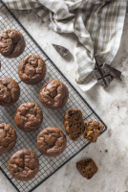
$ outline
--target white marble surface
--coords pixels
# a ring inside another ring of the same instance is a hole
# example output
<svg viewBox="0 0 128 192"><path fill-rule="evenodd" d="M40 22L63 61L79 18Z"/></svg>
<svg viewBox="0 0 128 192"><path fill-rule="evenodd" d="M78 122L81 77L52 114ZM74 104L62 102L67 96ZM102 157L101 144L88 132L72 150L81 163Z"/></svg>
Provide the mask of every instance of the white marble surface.
<svg viewBox="0 0 128 192"><path fill-rule="evenodd" d="M127 41L128 37L128 13L125 23L124 32L122 40L120 49L115 59L113 64L119 68L123 73L123 81L121 82L113 81L110 87L105 91L102 87L97 86L86 94L82 93L87 100L91 105L97 112L108 126L108 131L102 136L101 136L96 144L92 144L86 148L66 165L34 191L37 192L86 192L128 192L128 156L127 152L128 148L128 82L128 56L128 45ZM68 63L63 60L56 52L51 45L51 43L56 43L61 44L73 51L76 41L75 39L58 35L51 31L46 24L42 24L36 16L32 14L26 15L19 16L22 22L28 30L49 55L54 62L60 67L62 71L68 72L72 73L72 83L74 83L74 74L76 65L74 61ZM76 161L86 157L90 157L94 159L98 166L99 170L97 174L89 181L83 178L77 171L75 167ZM14 189L0 172L0 192L14 192ZM105 153L105 149L108 149L108 153Z"/></svg>

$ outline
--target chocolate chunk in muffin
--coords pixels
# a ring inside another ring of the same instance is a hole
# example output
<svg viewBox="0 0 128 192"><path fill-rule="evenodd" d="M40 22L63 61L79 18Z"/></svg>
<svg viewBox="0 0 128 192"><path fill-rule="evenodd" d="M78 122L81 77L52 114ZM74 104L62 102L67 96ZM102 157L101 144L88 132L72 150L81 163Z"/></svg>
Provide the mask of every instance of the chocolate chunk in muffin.
<svg viewBox="0 0 128 192"><path fill-rule="evenodd" d="M70 139L74 140L78 139L78 138L82 133L83 135L84 129L84 122L83 117L81 111L82 110L76 109L71 109L67 111L66 111L64 119L64 126L66 131L69 136Z"/></svg>
<svg viewBox="0 0 128 192"><path fill-rule="evenodd" d="M34 131L38 129L40 126L42 122L43 118L43 114L41 108L36 104L32 102L28 102L28 103L21 104L17 109L14 119L15 121L15 125L16 123L17 127L26 132Z"/></svg>
<svg viewBox="0 0 128 192"><path fill-rule="evenodd" d="M40 91L40 100L43 104L44 106L49 108L54 109L62 108L66 103L68 99L69 95L68 89L61 81L57 80L51 80L49 81L43 85Z"/></svg>
<svg viewBox="0 0 128 192"><path fill-rule="evenodd" d="M24 82L28 84L34 84L38 83L44 79L46 72L46 65L42 58L40 56L36 55L29 55L22 59L18 67L18 72L20 79Z"/></svg>
<svg viewBox="0 0 128 192"><path fill-rule="evenodd" d="M16 143L17 137L16 131L14 129L11 124L1 123L0 126L0 154L7 153L14 147Z"/></svg>
<svg viewBox="0 0 128 192"><path fill-rule="evenodd" d="M37 146L40 152L45 155L49 156L53 156L53 157L58 155L63 152L66 147L66 138L62 130L58 128L54 127L48 127L46 128L39 133L37 137Z"/></svg>
<svg viewBox="0 0 128 192"><path fill-rule="evenodd" d="M0 53L4 56L9 58L13 58L17 57L22 54L25 48L25 41L23 35L18 31L14 29L8 29L0 33Z"/></svg>
<svg viewBox="0 0 128 192"><path fill-rule="evenodd" d="M14 79L10 78L0 78L0 105L5 106L9 106L13 104L19 99L20 93L20 88L18 84Z"/></svg>
<svg viewBox="0 0 128 192"><path fill-rule="evenodd" d="M76 166L78 170L82 176L88 178L86 179L91 179L98 170L97 166L93 160L89 158L88 159L80 160L80 161L76 163Z"/></svg>
<svg viewBox="0 0 128 192"><path fill-rule="evenodd" d="M28 149L22 149L18 151L11 156L8 163L8 168L11 175L15 178L22 181L27 181L33 179L37 173L39 169L39 161L37 155L35 153Z"/></svg>
<svg viewBox="0 0 128 192"><path fill-rule="evenodd" d="M84 123L86 124L85 125L84 138L85 138L89 141L92 142L96 142L98 137L103 130L104 129L104 125L102 123L95 121L88 121Z"/></svg>

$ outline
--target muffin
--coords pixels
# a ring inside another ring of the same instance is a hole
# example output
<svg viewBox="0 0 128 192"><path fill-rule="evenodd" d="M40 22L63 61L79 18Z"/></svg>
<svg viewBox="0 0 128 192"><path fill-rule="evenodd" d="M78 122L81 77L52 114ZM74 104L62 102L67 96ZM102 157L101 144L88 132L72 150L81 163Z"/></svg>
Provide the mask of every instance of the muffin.
<svg viewBox="0 0 128 192"><path fill-rule="evenodd" d="M3 106L9 106L15 103L19 99L20 93L20 88L18 84L15 80L11 78L6 77L4 78L0 78L0 105Z"/></svg>
<svg viewBox="0 0 128 192"><path fill-rule="evenodd" d="M0 33L0 53L4 56L10 58L14 58L20 56L23 52L25 48L25 41L23 35L18 31L14 29L8 29Z"/></svg>
<svg viewBox="0 0 128 192"><path fill-rule="evenodd" d="M93 160L89 158L88 159L80 160L80 161L76 163L76 166L78 170L82 176L88 178L86 179L91 179L98 170L97 166Z"/></svg>
<svg viewBox="0 0 128 192"><path fill-rule="evenodd" d="M22 149L18 151L13 154L10 158L8 164L8 168L11 175L16 179L23 181L28 181L34 178L37 173L38 173L39 167L39 161L37 155L35 153L28 149Z"/></svg>
<svg viewBox="0 0 128 192"><path fill-rule="evenodd" d="M84 123L86 124L85 125L84 138L85 138L89 141L92 142L96 142L98 137L103 130L104 129L104 125L102 123L95 121L88 121Z"/></svg>
<svg viewBox="0 0 128 192"><path fill-rule="evenodd" d="M25 83L30 84L34 84L38 83L44 79L46 72L46 65L42 58L40 56L36 55L30 55L23 58L19 64L18 69L18 73L21 80Z"/></svg>
<svg viewBox="0 0 128 192"><path fill-rule="evenodd" d="M37 137L37 146L40 152L45 155L49 156L54 157L62 153L66 147L66 138L62 130L58 128L54 127L48 127L46 128L39 133Z"/></svg>
<svg viewBox="0 0 128 192"><path fill-rule="evenodd" d="M19 129L20 128L23 131L25 132L36 131L40 126L43 120L43 114L41 108L36 104L32 102L27 102L29 103L24 103L19 106L16 111L16 113L14 119L15 123Z"/></svg>
<svg viewBox="0 0 128 192"><path fill-rule="evenodd" d="M43 85L40 91L40 100L46 108L47 107L53 109L58 109L64 107L64 106L66 103L68 99L69 95L68 89L61 81L57 80L51 80L49 81Z"/></svg>
<svg viewBox="0 0 128 192"><path fill-rule="evenodd" d="M17 137L16 131L14 129L11 124L1 123L0 124L0 154L7 153L14 147L16 143Z"/></svg>
<svg viewBox="0 0 128 192"><path fill-rule="evenodd" d="M75 141L76 140L78 139L81 134L83 134L84 130L84 122L81 110L77 109L69 109L71 110L67 110L65 114L64 121L64 126L67 133L70 139Z"/></svg>

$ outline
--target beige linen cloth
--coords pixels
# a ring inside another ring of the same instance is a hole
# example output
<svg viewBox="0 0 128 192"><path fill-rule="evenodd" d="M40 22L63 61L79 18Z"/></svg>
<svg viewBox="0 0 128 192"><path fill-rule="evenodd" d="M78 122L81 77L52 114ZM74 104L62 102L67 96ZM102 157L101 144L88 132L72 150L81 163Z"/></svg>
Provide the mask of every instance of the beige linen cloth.
<svg viewBox="0 0 128 192"><path fill-rule="evenodd" d="M111 64L118 50L120 43L121 37L123 30L124 21L125 17L127 4L127 0L6 0L3 2L7 3L8 7L12 9L17 9L21 10L30 9L36 9L36 13L44 20L46 21L50 18L50 24L53 30L59 33L74 33L78 39L78 43L75 49L75 56L77 64L76 81L82 89L84 91L91 89L97 82L94 76L93 71L95 64L95 57L97 56L101 59L108 64Z"/></svg>

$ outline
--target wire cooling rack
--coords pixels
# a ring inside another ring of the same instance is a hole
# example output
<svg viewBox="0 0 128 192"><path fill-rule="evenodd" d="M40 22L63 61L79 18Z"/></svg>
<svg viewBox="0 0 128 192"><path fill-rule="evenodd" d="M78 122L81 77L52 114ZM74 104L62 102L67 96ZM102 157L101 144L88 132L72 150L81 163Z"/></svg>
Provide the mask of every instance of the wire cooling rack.
<svg viewBox="0 0 128 192"><path fill-rule="evenodd" d="M90 143L81 137L77 141L73 142L67 136L67 147L62 154L55 158L50 158L40 154L41 153L37 150L36 143L36 136L40 130L48 126L54 126L62 128L65 133L63 122L64 114L67 109L74 108L79 108L82 110L85 120L97 120L103 123L100 118L89 105L81 96L56 66L44 52L16 18L13 14L6 6L1 0L0 2L0 31L10 28L14 28L20 31L24 36L26 43L26 47L24 53L19 57L15 59L8 59L0 55L0 59L2 63L2 68L0 74L3 78L4 76L13 78L19 83L21 90L21 95L19 101L14 105L10 107L0 107L0 123L4 122L11 123L14 127L17 133L18 137L17 143L13 150L7 154L1 155L0 158L0 169L9 181L10 181L17 191L22 192L29 192L34 190L38 186L52 175L61 167L77 154ZM23 148L28 148L34 151L38 156L40 164L40 169L38 173L34 179L28 182L24 182L14 179L10 174L8 170L8 160L11 155L18 150ZM43 107L39 100L39 92L41 85L49 79L58 79L65 83L69 89L70 97L66 106L62 109L53 111L49 109ZM46 77L44 81L37 85L27 85L20 81L17 72L17 66L21 59L28 54L37 54L41 56L45 61L47 65L47 73ZM14 116L16 109L20 104L29 101L33 101L41 106L43 113L44 117L42 125L39 130L33 133L25 133L16 127L14 123ZM102 133L107 129L106 124Z"/></svg>

